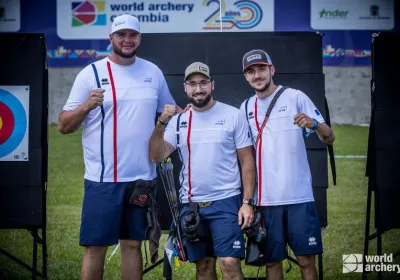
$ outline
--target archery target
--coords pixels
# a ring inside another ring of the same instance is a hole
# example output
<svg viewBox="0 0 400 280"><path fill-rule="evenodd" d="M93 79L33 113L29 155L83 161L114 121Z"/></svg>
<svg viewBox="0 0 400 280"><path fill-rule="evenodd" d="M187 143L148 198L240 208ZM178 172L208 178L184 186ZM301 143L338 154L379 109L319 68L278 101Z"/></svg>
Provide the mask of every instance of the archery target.
<svg viewBox="0 0 400 280"><path fill-rule="evenodd" d="M29 86L0 86L0 161L28 161L28 135L29 97Z"/></svg>

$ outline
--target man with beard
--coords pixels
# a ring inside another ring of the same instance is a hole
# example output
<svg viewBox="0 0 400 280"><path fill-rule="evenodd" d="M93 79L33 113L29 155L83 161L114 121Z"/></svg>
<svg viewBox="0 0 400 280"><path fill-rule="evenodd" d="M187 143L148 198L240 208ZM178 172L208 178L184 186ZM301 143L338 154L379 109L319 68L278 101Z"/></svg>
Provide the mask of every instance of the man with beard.
<svg viewBox="0 0 400 280"><path fill-rule="evenodd" d="M180 198L183 205L180 216L183 229L183 221L190 211L196 211L200 217L204 234L196 237L197 241L191 242L187 236L186 243L189 261L196 263L196 279L203 280L216 280L215 257L218 258L224 279L244 279L241 267L240 261L245 255L242 229L251 224L253 220L253 209L248 200L253 197L255 181L255 168L252 145L245 116L238 109L231 106L214 100L212 94L215 84L210 75L209 67L203 63L195 62L186 68L184 80L184 89L192 106L189 110L177 116L173 105L166 105L159 119L150 141L150 158L155 162L160 162L169 156L177 148L183 164L180 174L181 181ZM238 162L238 158L241 166L243 185L243 193L241 193L241 180Z"/></svg>
<svg viewBox="0 0 400 280"><path fill-rule="evenodd" d="M137 18L127 14L116 17L112 24L110 38L112 49L111 55L88 66L79 73L74 83L69 97L59 117L59 131L63 134L73 133L83 124L84 129L82 139L85 167L84 194L80 235L80 245L86 247L82 262L81 279L103 279L103 270L105 257L108 246L120 243L121 253L121 279L142 279L142 268L141 241L148 239L146 232L148 225L146 218L147 209L145 201L131 199L134 193L145 191L145 186L153 186L156 175L156 166L151 161L148 154L149 140L155 124L156 111L161 112L166 104L175 104L161 70L150 62L136 56L136 52L141 42L140 26ZM152 195L152 191L145 193L146 197ZM174 110L181 110L173 105Z"/></svg>
<svg viewBox="0 0 400 280"><path fill-rule="evenodd" d="M308 97L301 91L290 88L285 89L277 99L274 98L283 86L274 84L273 78L275 70L269 55L262 50L252 50L244 55L242 62L245 79L255 91L254 95L244 102L240 108L247 116L256 151L257 179L257 185L255 193L256 205L262 208L265 225L268 233L267 241L264 250L264 260L267 265L268 279L283 279L282 262L287 256L286 248L287 242L296 256L300 267L303 279L316 279L317 275L313 256L322 252L322 243L319 223L314 201L312 186L312 180L303 135L303 128L309 133L316 132L322 142L332 145L334 141L334 136L331 129L325 122L319 111ZM270 104L276 101L268 118L265 117Z"/></svg>

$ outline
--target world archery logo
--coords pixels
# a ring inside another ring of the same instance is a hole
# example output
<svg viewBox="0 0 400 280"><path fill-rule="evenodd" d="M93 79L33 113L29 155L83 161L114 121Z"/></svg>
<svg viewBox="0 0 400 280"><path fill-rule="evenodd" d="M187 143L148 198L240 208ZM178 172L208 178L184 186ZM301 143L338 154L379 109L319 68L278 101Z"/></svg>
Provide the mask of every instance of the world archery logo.
<svg viewBox="0 0 400 280"><path fill-rule="evenodd" d="M98 26L102 26L106 25L105 1L82 1L80 2L72 2L72 27L77 27L85 25Z"/></svg>
<svg viewBox="0 0 400 280"><path fill-rule="evenodd" d="M202 29L221 29L221 20L222 22L222 29L231 29L235 28L240 29L249 29L253 28L259 24L262 20L263 12L260 6L256 2L248 0L241 0L234 3L234 9L227 9L227 5L224 0L222 0L219 6L219 0L203 0L203 6L209 6L214 2L218 4L218 8L208 17L204 20L206 25Z"/></svg>

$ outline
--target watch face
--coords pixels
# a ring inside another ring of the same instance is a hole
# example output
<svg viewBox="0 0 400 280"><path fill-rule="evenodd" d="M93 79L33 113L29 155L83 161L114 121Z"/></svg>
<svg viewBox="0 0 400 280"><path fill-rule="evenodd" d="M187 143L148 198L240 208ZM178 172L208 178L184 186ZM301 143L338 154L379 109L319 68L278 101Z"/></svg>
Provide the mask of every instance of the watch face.
<svg viewBox="0 0 400 280"><path fill-rule="evenodd" d="M255 200L253 199L243 199L243 203L251 206L257 206L255 204Z"/></svg>
<svg viewBox="0 0 400 280"><path fill-rule="evenodd" d="M255 206L255 202L254 199L249 199L248 202L249 205L254 206Z"/></svg>

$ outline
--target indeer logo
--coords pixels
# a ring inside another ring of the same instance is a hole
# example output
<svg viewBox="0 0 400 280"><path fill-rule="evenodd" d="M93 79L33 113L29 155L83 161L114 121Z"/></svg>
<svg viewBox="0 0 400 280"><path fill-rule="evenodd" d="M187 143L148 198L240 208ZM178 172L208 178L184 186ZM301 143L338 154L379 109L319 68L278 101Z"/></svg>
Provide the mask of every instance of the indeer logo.
<svg viewBox="0 0 400 280"><path fill-rule="evenodd" d="M254 116L253 112L249 112L248 117L249 119L253 119L254 117Z"/></svg>
<svg viewBox="0 0 400 280"><path fill-rule="evenodd" d="M241 242L237 240L238 241L234 241L233 244L233 248L240 249L241 247Z"/></svg>
<svg viewBox="0 0 400 280"><path fill-rule="evenodd" d="M316 238L315 237L311 237L308 239L309 243L310 246L315 245L317 245L316 240Z"/></svg>
<svg viewBox="0 0 400 280"><path fill-rule="evenodd" d="M348 10L338 10L340 9L332 10L328 10L324 9L319 12L320 18L331 19L345 19L347 16L349 12Z"/></svg>

